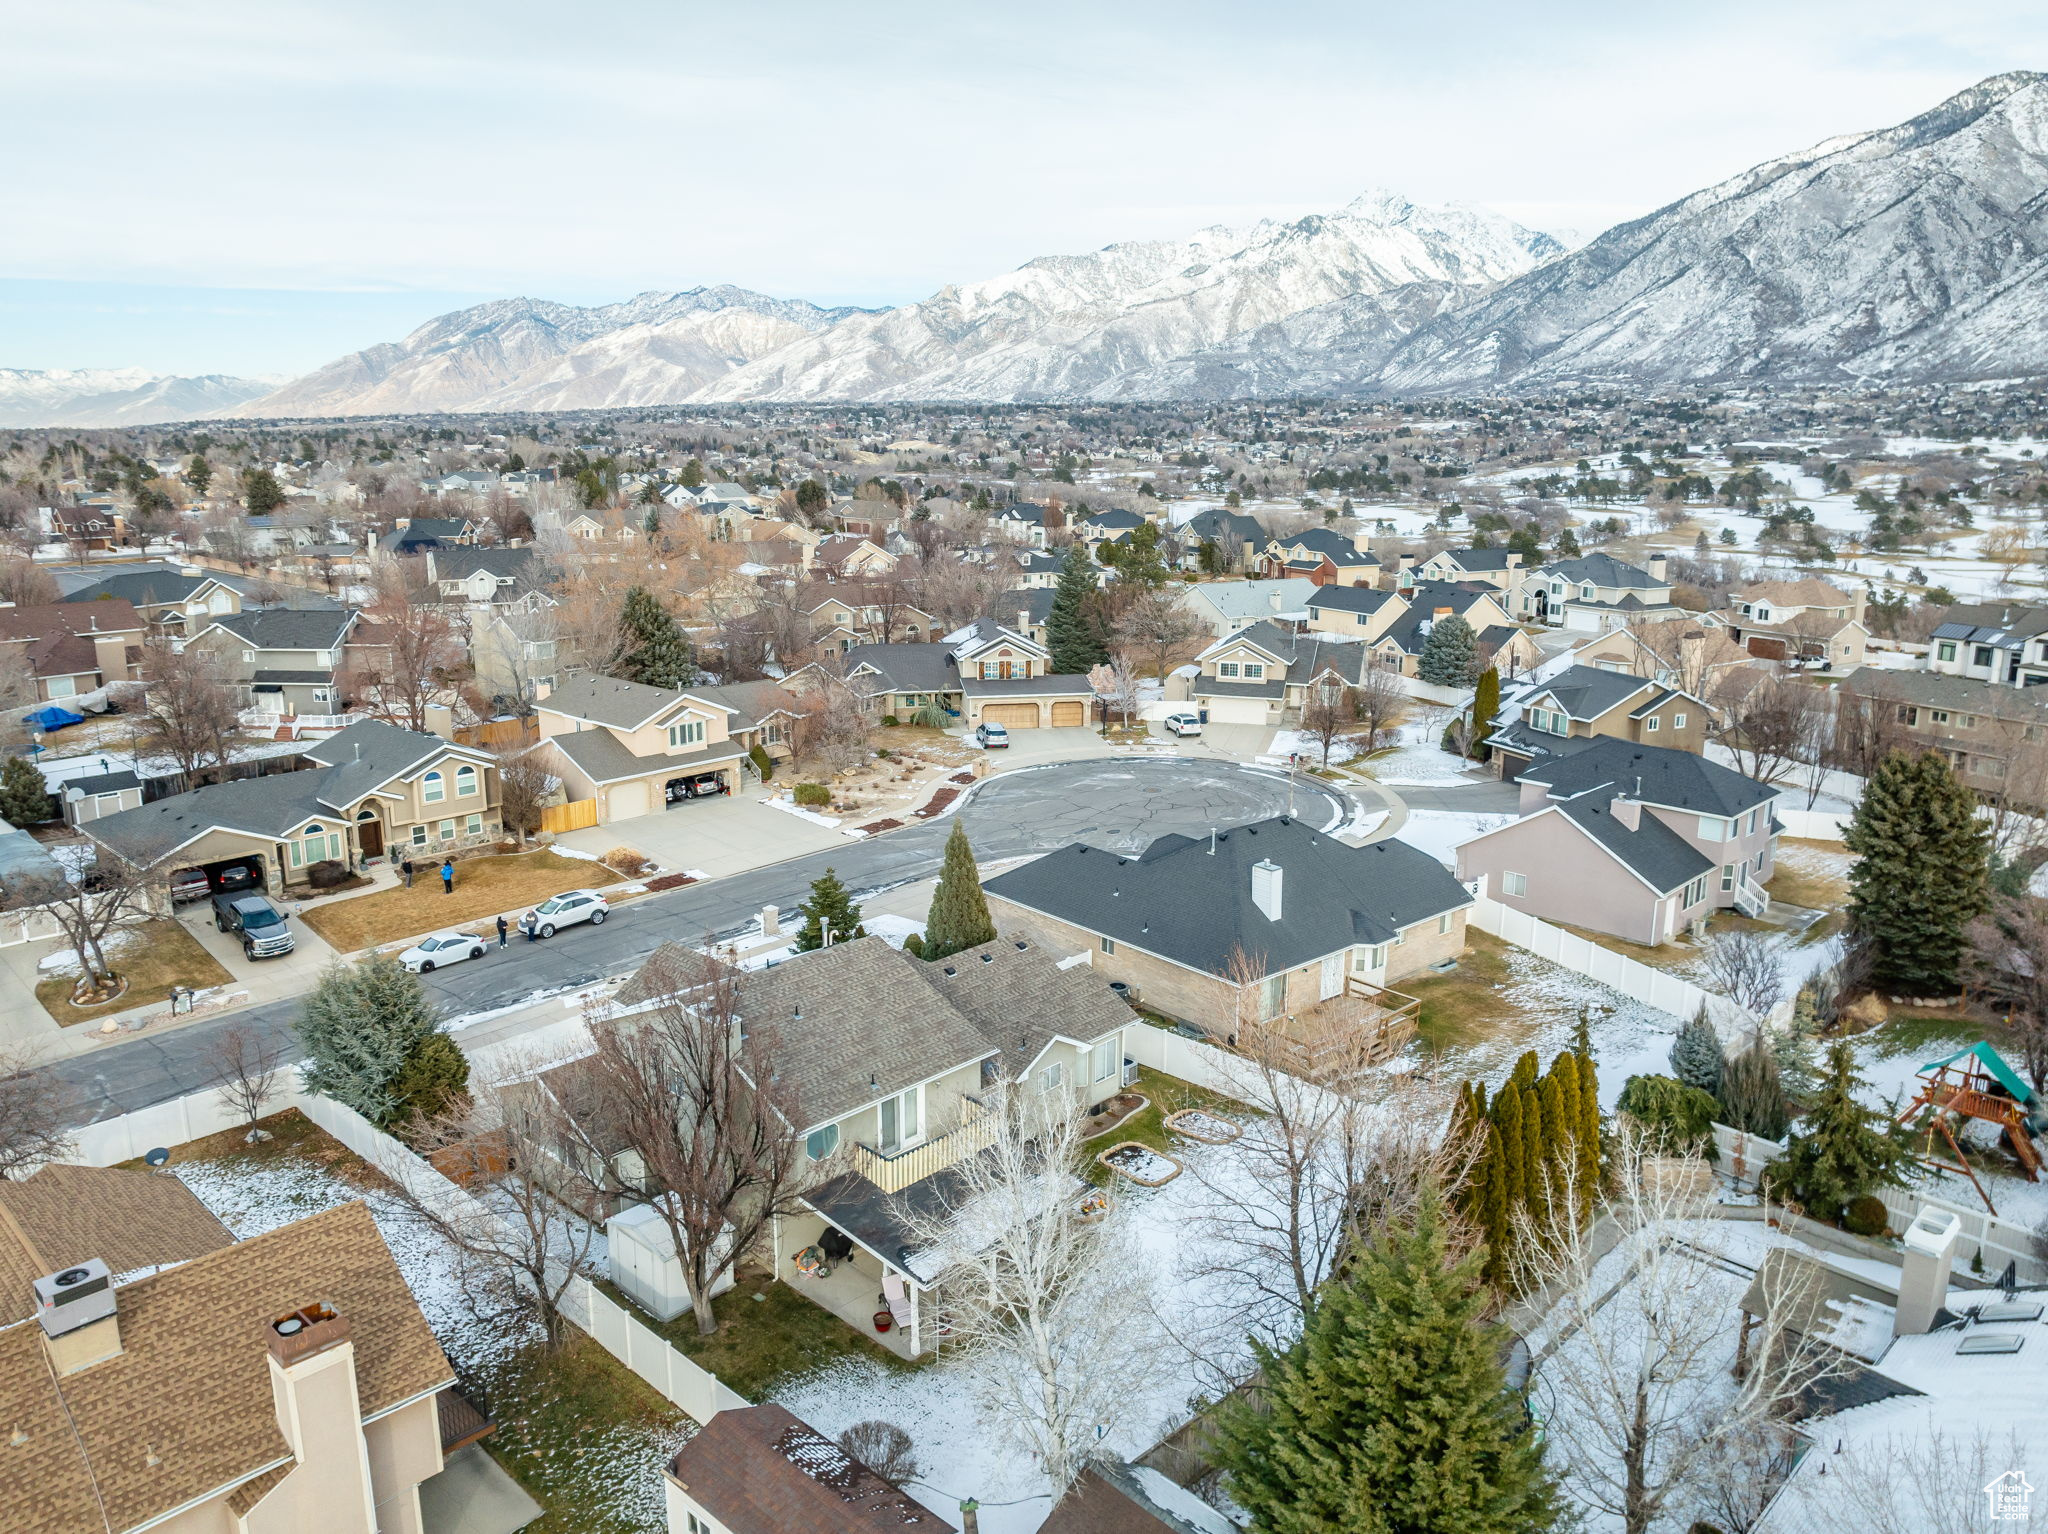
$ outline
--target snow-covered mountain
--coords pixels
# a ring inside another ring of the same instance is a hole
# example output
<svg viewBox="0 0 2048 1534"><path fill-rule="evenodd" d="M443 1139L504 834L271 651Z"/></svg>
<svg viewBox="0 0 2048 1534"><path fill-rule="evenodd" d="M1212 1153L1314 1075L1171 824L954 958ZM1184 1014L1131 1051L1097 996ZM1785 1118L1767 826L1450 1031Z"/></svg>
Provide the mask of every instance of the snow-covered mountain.
<svg viewBox="0 0 2048 1534"><path fill-rule="evenodd" d="M271 382L215 374L195 377L156 374L140 369L33 370L0 368L0 427L118 427L182 421L210 415L271 390Z"/></svg>
<svg viewBox="0 0 2048 1534"><path fill-rule="evenodd" d="M1897 127L1839 138L1763 165L1604 234L1573 253L1434 320L1392 350L1368 387L1390 393L1508 388L1528 390L1590 380L1643 386L1750 377L1784 381L1973 379L2048 372L2048 75L2021 71L1993 77Z"/></svg>
<svg viewBox="0 0 2048 1534"><path fill-rule="evenodd" d="M437 317L402 340L351 354L225 414L249 417L298 417L530 408L572 409L679 402L746 362L862 311L822 308L800 301L780 300L727 285L676 292L649 292L615 305L581 307L528 298L500 300Z"/></svg>

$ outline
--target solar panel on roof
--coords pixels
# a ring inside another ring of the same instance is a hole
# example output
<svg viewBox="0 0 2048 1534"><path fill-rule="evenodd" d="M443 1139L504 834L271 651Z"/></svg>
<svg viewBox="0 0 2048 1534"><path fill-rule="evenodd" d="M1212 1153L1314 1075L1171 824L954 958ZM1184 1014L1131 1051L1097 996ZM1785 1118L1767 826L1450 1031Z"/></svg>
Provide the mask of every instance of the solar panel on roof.
<svg viewBox="0 0 2048 1534"><path fill-rule="evenodd" d="M2014 1354L2021 1350L2025 1338L2016 1333L1973 1333L1964 1337L1955 1350L1958 1355L1997 1355Z"/></svg>

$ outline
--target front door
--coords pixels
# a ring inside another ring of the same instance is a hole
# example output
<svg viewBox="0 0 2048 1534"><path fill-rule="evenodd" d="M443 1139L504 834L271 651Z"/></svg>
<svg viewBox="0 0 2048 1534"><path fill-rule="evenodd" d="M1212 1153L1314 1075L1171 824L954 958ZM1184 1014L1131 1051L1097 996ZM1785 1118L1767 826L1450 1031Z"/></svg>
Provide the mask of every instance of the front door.
<svg viewBox="0 0 2048 1534"><path fill-rule="evenodd" d="M384 837L381 821L373 816L358 822L358 837L362 854L365 858L374 859L382 856L384 851Z"/></svg>
<svg viewBox="0 0 2048 1534"><path fill-rule="evenodd" d="M1338 996L1344 988L1343 953L1326 956L1321 962L1320 987L1320 998L1326 1000Z"/></svg>

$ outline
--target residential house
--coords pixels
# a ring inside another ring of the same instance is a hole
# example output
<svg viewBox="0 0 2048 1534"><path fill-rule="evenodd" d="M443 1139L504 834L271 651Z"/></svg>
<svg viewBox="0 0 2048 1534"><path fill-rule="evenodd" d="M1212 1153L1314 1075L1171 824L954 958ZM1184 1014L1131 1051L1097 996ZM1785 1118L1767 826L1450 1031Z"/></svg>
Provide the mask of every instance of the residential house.
<svg viewBox="0 0 2048 1534"><path fill-rule="evenodd" d="M1356 641L1297 633L1276 623L1259 622L1212 643L1195 657L1193 676L1184 669L1167 679L1167 697L1173 702L1193 702L1208 722L1276 727L1298 718L1313 686L1356 687L1377 659L1371 646Z"/></svg>
<svg viewBox="0 0 2048 1534"><path fill-rule="evenodd" d="M361 616L355 609L274 609L236 613L214 620L189 640L189 648L213 654L222 677L238 688L244 707L278 722L303 714L332 720L343 712L341 673L344 662L344 649Z"/></svg>
<svg viewBox="0 0 2048 1534"><path fill-rule="evenodd" d="M822 540L813 551L812 566L833 579L842 579L886 575L897 567L899 559L865 536L835 536Z"/></svg>
<svg viewBox="0 0 2048 1534"><path fill-rule="evenodd" d="M766 747L771 728L784 746L793 711L772 707L765 718L756 713L766 695L734 688L697 687L675 690L582 672L564 678L536 707L543 757L561 779L570 802L595 800L597 823L608 824L689 802L685 785L716 777L721 792L730 793L741 784L745 758L756 739Z"/></svg>
<svg viewBox="0 0 2048 1534"><path fill-rule="evenodd" d="M1500 591L1484 582L1420 582L1403 593L1367 587L1323 587L1310 597L1308 626L1311 632L1363 639L1373 650L1378 664L1408 677L1418 676L1421 657L1436 622L1454 614L1474 629L1480 665L1495 665L1506 679L1540 663L1541 651L1509 617Z"/></svg>
<svg viewBox="0 0 2048 1534"><path fill-rule="evenodd" d="M196 1213L164 1189L161 1202L97 1204L110 1190L97 1182L81 1190L80 1225L97 1251L81 1259L76 1238L56 1258L32 1235L36 1272L8 1284L8 1311L34 1288L36 1315L0 1328L0 1420L8 1423L12 1446L0 1461L0 1505L9 1534L75 1534L84 1530L320 1531L324 1534L424 1534L437 1483L445 1464L444 1403L451 1403L455 1376L364 1203L347 1203L241 1242L213 1241ZM124 1254L143 1255L140 1277L116 1274ZM132 1207L140 1230L108 1217L113 1208Z"/></svg>
<svg viewBox="0 0 2048 1534"><path fill-rule="evenodd" d="M438 855L494 842L502 833L497 769L490 753L379 721L366 720L302 749L313 768L212 784L79 823L86 838L131 864L163 879L195 867L213 876L232 865L254 866L270 894L279 895L307 883L314 865L338 861L351 870L369 859L405 852Z"/></svg>
<svg viewBox="0 0 2048 1534"><path fill-rule="evenodd" d="M1949 674L1862 667L1842 679L1840 694L1845 701L1857 701L1878 716L1871 729L1876 737L1897 739L1903 746L1940 751L1965 785L1989 800L2007 800L2031 807L2048 808L2048 693L2037 693L2023 682L2017 685Z"/></svg>
<svg viewBox="0 0 2048 1534"><path fill-rule="evenodd" d="M1221 573L1241 573L1253 567L1268 540L1266 530L1256 519L1244 513L1224 508L1210 508L1198 513L1180 526L1177 536L1181 546L1181 568L1188 570L1203 569L1202 550L1205 545L1214 549L1209 562Z"/></svg>
<svg viewBox="0 0 2048 1534"><path fill-rule="evenodd" d="M1093 1460L1061 1498L1039 1530L1039 1534L1237 1534L1237 1526L1216 1509L1150 1466Z"/></svg>
<svg viewBox="0 0 2048 1534"><path fill-rule="evenodd" d="M1523 579L1517 598L1517 618L1592 633L1630 622L1681 616L1671 599L1672 586L1667 577L1668 555L1652 552L1642 568L1598 552L1575 559L1554 561L1535 570Z"/></svg>
<svg viewBox="0 0 2048 1534"><path fill-rule="evenodd" d="M737 1003L742 1025L774 1028L774 1070L809 1172L800 1211L775 1219L770 1242L774 1275L886 1348L910 1359L932 1351L937 1335L933 1291L943 1301L944 1262L919 1231L919 1213L942 1212L957 1183L953 1167L988 1144L987 1093L999 1080L1067 1099L1076 1114L1092 1111L1124 1086L1123 1031L1142 1024L1087 964L1067 964L1023 936L1007 936L929 964L872 937L837 943L740 977ZM687 948L670 944L615 995L622 1009L658 1005L681 976L708 962ZM836 1230L852 1248L828 1276L806 1272L796 1259ZM892 1327L878 1336L873 1325L878 1308L892 1312Z"/></svg>
<svg viewBox="0 0 2048 1534"><path fill-rule="evenodd" d="M0 606L0 653L16 654L34 680L36 701L61 701L97 691L110 683L135 679L140 674L141 648L147 638L144 621L129 602L117 597L86 604L57 603L28 606Z"/></svg>
<svg viewBox="0 0 2048 1534"><path fill-rule="evenodd" d="M111 504L84 504L45 508L48 514L51 534L76 549L102 551L131 543L131 534L125 516Z"/></svg>
<svg viewBox="0 0 2048 1534"><path fill-rule="evenodd" d="M1738 643L1727 627L1709 623L1704 618L1691 615L1679 618L1637 623L1608 631L1578 646L1573 655L1576 664L1602 670L1623 672L1712 699L1730 673L1758 665L1755 657Z"/></svg>
<svg viewBox="0 0 2048 1534"><path fill-rule="evenodd" d="M1489 548L1445 549L1427 557L1399 576L1400 589L1405 589L1419 581L1442 582L1482 582L1493 587L1506 598L1508 611L1515 610L1514 599L1526 574L1521 551L1500 547Z"/></svg>
<svg viewBox="0 0 2048 1534"><path fill-rule="evenodd" d="M1262 621L1308 622L1310 598L1321 590L1359 590L1355 587L1320 587L1306 576L1276 580L1225 580L1200 582L1179 588L1181 602L1219 639Z"/></svg>
<svg viewBox="0 0 2048 1534"><path fill-rule="evenodd" d="M554 685L558 671L558 642L550 612L558 603L542 584L543 568L534 548L451 546L425 551L426 570L442 602L459 613L477 682L491 694L523 705Z"/></svg>
<svg viewBox="0 0 2048 1534"><path fill-rule="evenodd" d="M1829 670L1850 671L1863 664L1868 631L1863 621L1868 591L1860 587L1851 594L1815 577L1798 580L1758 582L1731 592L1728 608L1707 615L1702 621L1726 629L1731 639L1754 657Z"/></svg>
<svg viewBox="0 0 2048 1534"><path fill-rule="evenodd" d="M1959 604L1948 608L1932 634L1927 669L1933 672L2018 687L2029 687L2048 683L2048 607L2003 603Z"/></svg>
<svg viewBox="0 0 2048 1534"><path fill-rule="evenodd" d="M210 621L243 611L240 592L217 577L198 571L177 571L166 567L113 575L60 599L67 604L116 599L129 603L151 633L182 637L194 635Z"/></svg>
<svg viewBox="0 0 2048 1534"><path fill-rule="evenodd" d="M811 619L816 647L844 652L860 644L931 641L940 638L935 617L908 601L905 587L893 582L854 582L810 584L794 594L794 604Z"/></svg>
<svg viewBox="0 0 2048 1534"><path fill-rule="evenodd" d="M1696 753L1704 750L1710 709L1702 699L1681 689L1629 674L1575 664L1546 680L1529 682L1512 698L1505 698L1495 729L1486 742L1497 776L1513 782L1532 766L1574 754L1608 738Z"/></svg>
<svg viewBox="0 0 2048 1534"><path fill-rule="evenodd" d="M964 709L960 672L950 649L942 644L920 643L858 644L844 652L844 677L867 714L878 719L889 715L906 720L928 709L937 710L957 723ZM805 688L826 684L826 672L813 665L791 676L791 684Z"/></svg>
<svg viewBox="0 0 2048 1534"><path fill-rule="evenodd" d="M458 470L429 481L426 487L435 494L488 495L500 487L500 476L494 473L478 470Z"/></svg>
<svg viewBox="0 0 2048 1534"><path fill-rule="evenodd" d="M1001 507L991 513L990 521L993 530L1014 543L1020 543L1036 549L1046 549L1048 529L1048 509L1042 505L1018 502Z"/></svg>
<svg viewBox="0 0 2048 1534"><path fill-rule="evenodd" d="M1016 729L1048 727L1085 727L1090 721L1094 689L1087 676L1051 673L1049 648L999 623L983 619L945 637L958 677L965 723L971 728L985 722Z"/></svg>
<svg viewBox="0 0 2048 1534"><path fill-rule="evenodd" d="M1046 629L1056 592L1051 586L1023 588L1007 592L995 599L993 606L997 619L1036 644L1044 647L1048 643Z"/></svg>
<svg viewBox="0 0 2048 1534"><path fill-rule="evenodd" d="M482 525L479 521L463 516L446 517L402 517L395 519L393 528L378 538L376 546L388 553L403 555L423 553L429 550L475 544ZM448 479L456 479L464 476L452 475Z"/></svg>
<svg viewBox="0 0 2048 1534"><path fill-rule="evenodd" d="M1051 588L1056 585L1064 565L1062 554L1040 550L1019 550L1012 555L1020 569L1019 584L1025 588ZM1098 584L1107 579L1107 572L1097 571Z"/></svg>
<svg viewBox="0 0 2048 1534"><path fill-rule="evenodd" d="M1074 526L1076 537L1092 551L1104 544L1126 542L1141 528L1150 524L1150 519L1139 513L1115 508L1104 508L1084 515Z"/></svg>
<svg viewBox="0 0 2048 1534"><path fill-rule="evenodd" d="M1359 548L1354 539L1330 527L1314 527L1292 535L1272 537L1259 556L1260 573L1270 578L1306 578L1318 585L1371 586L1378 581L1383 566L1378 556Z"/></svg>
<svg viewBox="0 0 2048 1534"><path fill-rule="evenodd" d="M1689 751L1606 737L1571 755L1553 758L1520 772L1519 819L1470 839L1456 848L1458 875L1504 905L1543 919L1585 927L1650 946L1670 941L1717 910L1734 909L1753 917L1767 909L1777 831L1773 807L1781 791Z"/></svg>
<svg viewBox="0 0 2048 1534"><path fill-rule="evenodd" d="M1060 953L1086 953L1100 978L1123 984L1144 1007L1233 1043L1247 1026L1264 1025L1304 1050L1307 1065L1334 1041L1352 1060L1388 1058L1412 1036L1418 1004L1390 988L1462 954L1471 895L1430 855L1392 838L1355 847L1285 816L1200 837L1166 834L1132 857L1076 843L983 882L999 934L1031 938Z"/></svg>
<svg viewBox="0 0 2048 1534"><path fill-rule="evenodd" d="M839 1534L901 1534L904 1530L949 1534L953 1524L907 1492L889 1482L780 1405L770 1403L721 1411L686 1442L664 1469L668 1534L790 1534L794 1531Z"/></svg>

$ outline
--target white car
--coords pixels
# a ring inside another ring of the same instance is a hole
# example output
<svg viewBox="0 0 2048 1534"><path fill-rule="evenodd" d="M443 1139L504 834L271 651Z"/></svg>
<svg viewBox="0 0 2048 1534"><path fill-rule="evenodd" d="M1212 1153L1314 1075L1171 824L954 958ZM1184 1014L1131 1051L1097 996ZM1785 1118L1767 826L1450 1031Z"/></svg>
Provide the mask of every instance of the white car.
<svg viewBox="0 0 2048 1534"><path fill-rule="evenodd" d="M457 933L427 938L399 955L401 965L414 973L423 974L449 964L482 957L488 946L483 938L474 933Z"/></svg>
<svg viewBox="0 0 2048 1534"><path fill-rule="evenodd" d="M608 903L599 892L587 889L564 892L553 897L527 912L521 919L520 928L531 937L549 938L560 928L580 923L602 924L608 915Z"/></svg>
<svg viewBox="0 0 2048 1534"><path fill-rule="evenodd" d="M1202 732L1202 723L1198 713L1190 712L1175 712L1166 716L1162 723L1166 732L1177 737L1200 736Z"/></svg>

